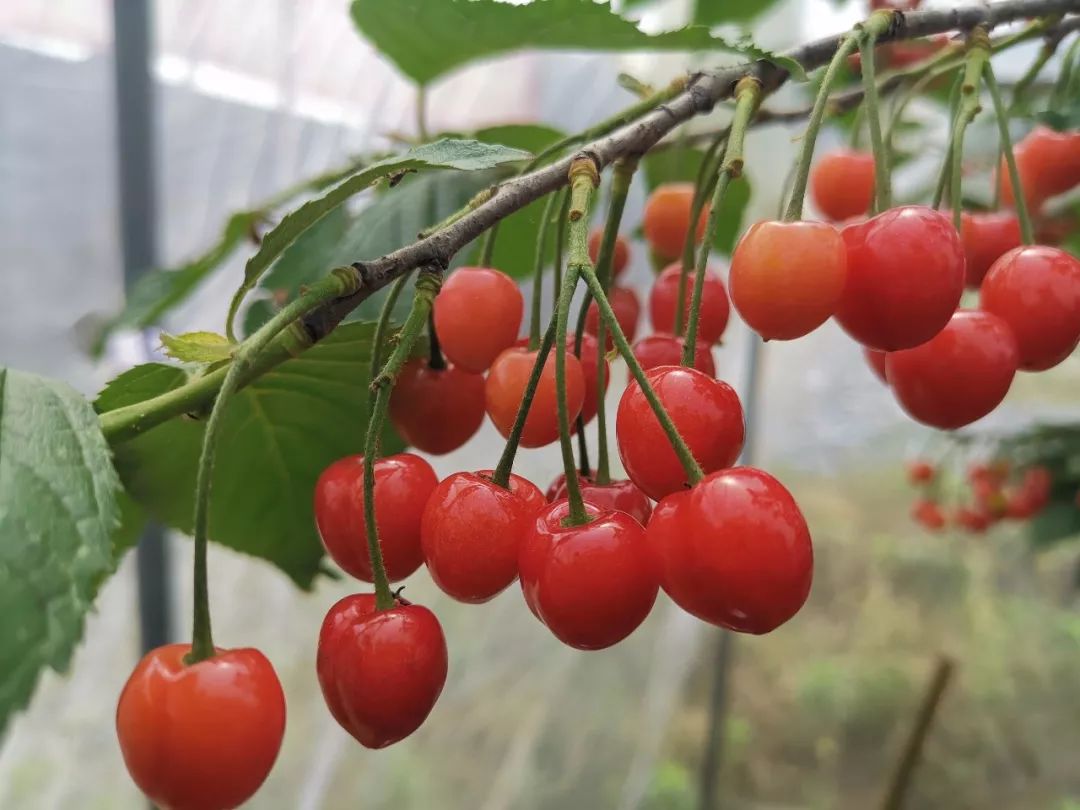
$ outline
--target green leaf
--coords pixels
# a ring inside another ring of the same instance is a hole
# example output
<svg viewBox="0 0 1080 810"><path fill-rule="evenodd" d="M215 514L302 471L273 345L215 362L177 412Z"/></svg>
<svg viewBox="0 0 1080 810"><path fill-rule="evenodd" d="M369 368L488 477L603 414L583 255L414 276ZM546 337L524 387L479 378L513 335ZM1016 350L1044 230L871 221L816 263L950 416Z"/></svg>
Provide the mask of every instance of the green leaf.
<svg viewBox="0 0 1080 810"><path fill-rule="evenodd" d="M312 494L318 475L331 461L362 450L368 410L367 381L374 324L345 324L307 352L273 369L235 395L226 411L215 462L210 516L210 539L272 562L305 589L320 571L323 552L313 521ZM115 448L116 465L128 490L154 520L185 532L192 530L194 480L205 423L181 416ZM153 363L133 368L110 383L94 403L100 413L131 404L184 384L187 372L175 366ZM403 443L388 430L382 444L387 453L399 451Z"/></svg>
<svg viewBox="0 0 1080 810"><path fill-rule="evenodd" d="M112 537L112 547L114 558L118 562L122 555L137 544L147 524L147 520L144 509L125 491L121 490L118 494L118 503L120 518L119 526L115 530Z"/></svg>
<svg viewBox="0 0 1080 810"><path fill-rule="evenodd" d="M634 22L615 13L608 4L585 0L540 0L524 5L486 0L353 0L351 11L354 22L365 37L407 76L424 85L452 70L477 60L521 49L624 51L628 50L731 51L755 59L782 59L745 41L730 42L714 35L704 26L691 26L673 31L651 34L641 31ZM791 59L784 66L802 70Z"/></svg>
<svg viewBox="0 0 1080 810"><path fill-rule="evenodd" d="M695 0L694 11L692 21L696 24L710 26L728 23L739 23L751 20L776 4L777 0Z"/></svg>
<svg viewBox="0 0 1080 810"><path fill-rule="evenodd" d="M0 367L0 616L0 733L14 712L27 704L43 667L64 671L82 633L85 616L102 581L114 570L113 535L119 520L117 497L120 485L94 411L84 398L66 384Z"/></svg>
<svg viewBox="0 0 1080 810"><path fill-rule="evenodd" d="M161 343L167 356L184 362L205 363L219 362L231 358L235 346L225 336L212 332L198 331L176 335L172 335L163 332L160 336Z"/></svg>
<svg viewBox="0 0 1080 810"><path fill-rule="evenodd" d="M1033 545L1041 548L1076 537L1080 535L1080 511L1071 499L1067 501L1053 501L1030 520L1028 532Z"/></svg>
<svg viewBox="0 0 1080 810"><path fill-rule="evenodd" d="M251 301L245 311L242 326L242 336L249 336L271 319L278 309L269 298L259 298Z"/></svg>

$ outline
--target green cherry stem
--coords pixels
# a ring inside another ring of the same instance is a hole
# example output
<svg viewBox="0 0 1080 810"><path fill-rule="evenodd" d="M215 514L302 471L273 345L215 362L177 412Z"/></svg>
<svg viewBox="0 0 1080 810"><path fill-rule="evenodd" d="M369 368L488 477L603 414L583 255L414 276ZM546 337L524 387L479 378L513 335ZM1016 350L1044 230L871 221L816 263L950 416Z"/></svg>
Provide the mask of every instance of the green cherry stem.
<svg viewBox="0 0 1080 810"><path fill-rule="evenodd" d="M944 198L945 192L948 187L951 174L952 151L950 146L945 149L940 172L939 172L930 206L936 210L940 208ZM960 71L956 77L950 92L948 104L949 114L949 142L951 146L956 130L959 114L961 90L964 80L964 71Z"/></svg>
<svg viewBox="0 0 1080 810"><path fill-rule="evenodd" d="M553 217L555 203L559 195L553 192L547 197L541 218L536 243L530 317L529 342L529 350L535 350L539 344L541 339L540 328L543 280L548 241L547 237L551 221Z"/></svg>
<svg viewBox="0 0 1080 810"><path fill-rule="evenodd" d="M242 383L249 368L256 363L257 356L283 331L296 325L297 319L329 301L352 294L360 287L359 276L353 270L341 268L315 283L301 296L284 307L238 347L216 398L207 422L197 468L193 527L194 549L193 582L193 630L191 650L185 660L189 665L212 657L215 653L212 637L208 585L208 528L210 499L215 455L227 405Z"/></svg>
<svg viewBox="0 0 1080 810"><path fill-rule="evenodd" d="M566 244L566 226L568 209L570 202L570 190L566 189L560 194L561 202L558 217L556 221L556 227L554 253L554 299L557 303L562 287L563 265Z"/></svg>
<svg viewBox="0 0 1080 810"><path fill-rule="evenodd" d="M983 78L992 100L998 125L1001 148L1013 188L1014 204L1020 226L1022 243L1026 245L1034 244L1035 238L1029 210L1016 163L1008 122L1009 117L991 63L987 60L983 72Z"/></svg>
<svg viewBox="0 0 1080 810"><path fill-rule="evenodd" d="M864 91L864 104L875 168L875 191L873 213L878 213L891 207L891 156L885 145L882 133L878 91L875 74L876 70L875 48L880 26L867 24L860 39L861 62ZM872 16L869 22L874 23L877 18Z"/></svg>
<svg viewBox="0 0 1080 810"><path fill-rule="evenodd" d="M394 282L387 294L380 311L373 338L371 358L369 368L369 385L374 383L382 364L382 347L387 343L387 334L395 305L411 273L407 273Z"/></svg>
<svg viewBox="0 0 1080 810"><path fill-rule="evenodd" d="M968 36L968 52L965 66L963 82L960 89L960 103L951 144L949 197L953 212L953 222L958 232L961 228L963 149L965 133L968 126L982 109L979 94L984 69L989 59L989 40L985 29L977 26Z"/></svg>

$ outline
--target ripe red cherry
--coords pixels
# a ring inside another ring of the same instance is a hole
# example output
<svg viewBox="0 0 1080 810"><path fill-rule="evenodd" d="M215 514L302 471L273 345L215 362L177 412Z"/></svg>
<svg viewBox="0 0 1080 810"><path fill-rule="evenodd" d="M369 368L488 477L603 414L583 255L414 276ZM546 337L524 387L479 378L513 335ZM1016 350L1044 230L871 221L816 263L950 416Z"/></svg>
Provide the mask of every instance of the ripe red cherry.
<svg viewBox="0 0 1080 810"><path fill-rule="evenodd" d="M987 530L993 521L988 514L976 508L968 506L960 506L955 511L953 515L953 522L957 525L973 533L981 534Z"/></svg>
<svg viewBox="0 0 1080 810"><path fill-rule="evenodd" d="M946 33L923 38L908 40L903 40L887 43L881 46L881 50L886 66L891 69L899 69L923 62L951 45L951 39ZM936 83L932 82L931 87Z"/></svg>
<svg viewBox="0 0 1080 810"><path fill-rule="evenodd" d="M510 433L527 384L537 357L537 351L531 351L525 346L515 346L504 351L492 365L485 384L486 409L499 432L506 438ZM555 382L554 348L546 360L521 436L520 445L527 448L541 447L554 442L559 434L557 411L557 388ZM569 350L566 355L565 375L568 413L572 423L581 410L584 400L584 378L581 363Z"/></svg>
<svg viewBox="0 0 1080 810"><path fill-rule="evenodd" d="M916 460L909 463L907 467L907 473L909 482L913 484L924 484L932 481L936 473L935 467L930 463L923 460Z"/></svg>
<svg viewBox="0 0 1080 810"><path fill-rule="evenodd" d="M462 267L450 275L434 301L434 322L443 352L452 363L465 371L481 373L487 370L498 355L517 340L523 314L523 297L516 283L508 276L494 268L474 267Z"/></svg>
<svg viewBox="0 0 1080 810"><path fill-rule="evenodd" d="M366 748L384 748L410 735L425 721L444 687L448 667L446 642L438 620L429 609L398 599L394 608L377 612L374 594L354 594L339 600L328 612L320 630L317 658L318 680L328 707L337 722Z"/></svg>
<svg viewBox="0 0 1080 810"><path fill-rule="evenodd" d="M729 279L732 302L744 321L765 340L788 340L804 336L818 327L834 314L844 289L847 272L846 248L839 231L831 224L805 221L797 222L766 221L753 225L740 240L732 256Z"/></svg>
<svg viewBox="0 0 1080 810"><path fill-rule="evenodd" d="M1012 250L996 261L985 277L980 291L980 308L1001 317L1014 332L1019 348L1021 369L1029 371L1046 370L1058 364L1074 351L1080 341L1080 260L1057 248L1042 246L1028 246Z"/></svg>
<svg viewBox="0 0 1080 810"><path fill-rule="evenodd" d="M961 232L966 258L966 286L972 289L978 289L991 265L1002 255L1021 244L1019 220L1014 213L1006 211L998 212L972 213L962 213Z"/></svg>
<svg viewBox="0 0 1080 810"><path fill-rule="evenodd" d="M1046 199L1069 190L1080 182L1080 131L1057 132L1044 126L1038 126L1014 146L1014 156L1026 200L1031 208L1037 210ZM1002 194L1004 202L1009 205L1014 204L1014 193L1010 177L1003 159L999 171L1002 183Z"/></svg>
<svg viewBox="0 0 1080 810"><path fill-rule="evenodd" d="M283 738L286 710L283 690L271 664L263 654L254 648L218 650L214 657L187 666L183 659L192 650L190 644L170 644L148 652L132 672L119 698L116 716L117 733L124 761L135 783L156 805L173 810L224 810L242 805L258 790L274 764Z"/></svg>
<svg viewBox="0 0 1080 810"><path fill-rule="evenodd" d="M678 605L700 619L735 631L760 634L769 632L795 616L810 592L813 570L813 552L809 530L794 498L779 481L757 468L741 467L711 473L687 491L673 494L658 503L645 535L658 565L662 588Z"/></svg>
<svg viewBox="0 0 1080 810"><path fill-rule="evenodd" d="M935 501L923 498L916 501L912 509L912 518L926 529L937 532L943 529L947 522L944 514L940 507Z"/></svg>
<svg viewBox="0 0 1080 810"><path fill-rule="evenodd" d="M641 306L636 293L632 288L616 286L612 288L609 294L609 302L614 312L616 320L628 341L633 341L640 316ZM597 304L594 300L590 304L586 317L585 331L592 336L597 335L600 318ZM606 350L609 351L615 346L610 330L605 329Z"/></svg>
<svg viewBox="0 0 1080 810"><path fill-rule="evenodd" d="M648 615L658 594L658 583L645 543L644 528L623 511L604 510L587 503L585 507L591 521L581 526L567 526L562 522L570 515L567 501L557 501L538 513L522 544L519 560L521 583L525 601L536 616L564 643L577 649L594 650L609 647L627 637Z"/></svg>
<svg viewBox="0 0 1080 810"><path fill-rule="evenodd" d="M888 381L886 376L885 365L886 352L863 347L863 353L865 358L872 371L882 382L888 385Z"/></svg>
<svg viewBox="0 0 1080 810"><path fill-rule="evenodd" d="M744 439L743 411L737 395L731 387L694 369L662 365L646 372L646 377L700 466L707 473L732 465L741 451ZM616 430L620 455L625 469L631 480L647 495L656 501L687 486L686 474L638 383L632 380L621 398L616 416Z"/></svg>
<svg viewBox="0 0 1080 810"><path fill-rule="evenodd" d="M398 376L390 397L389 414L394 426L408 444L424 452L436 455L448 453L462 445L476 433L482 423L485 411L484 380L482 375L469 373L450 365L442 369L431 368L427 360L413 359L405 364Z"/></svg>
<svg viewBox="0 0 1080 810"><path fill-rule="evenodd" d="M399 581L414 572L422 562L420 542L420 510L438 483L435 473L425 460L413 454L402 453L377 460L374 465L376 522L382 555L387 575L391 582ZM360 580L371 582L373 578L364 519L363 474L363 455L354 455L338 460L325 469L315 485L314 506L316 525L327 552L343 570Z"/></svg>
<svg viewBox="0 0 1080 810"><path fill-rule="evenodd" d="M694 194L694 184L680 182L662 184L655 188L647 200L643 215L643 231L646 239L655 254L664 260L672 260L682 255L690 225L690 218ZM700 243L703 238L710 206L706 203L701 212L695 232L695 242Z"/></svg>
<svg viewBox="0 0 1080 810"><path fill-rule="evenodd" d="M596 338L587 332L583 333L579 360L582 370L584 386L584 395L581 410L581 417L586 424L594 418L597 412L599 395L598 383L600 360ZM606 391L610 383L610 369L609 364L605 358L603 364L605 372L604 379L604 390ZM575 335L568 335L566 343L568 352L573 352L575 341Z"/></svg>
<svg viewBox="0 0 1080 810"><path fill-rule="evenodd" d="M960 301L965 278L965 258L960 238L950 219L940 212L924 206L902 206L882 213L864 222L847 225L842 231L848 254L847 282L835 318L853 338L868 347L889 352L913 347L926 342L945 327Z"/></svg>
<svg viewBox="0 0 1080 810"><path fill-rule="evenodd" d="M874 161L871 153L842 149L823 155L812 167L809 179L810 191L815 207L826 217L834 221L840 221L865 214L873 201L875 184L874 177Z"/></svg>
<svg viewBox="0 0 1080 810"><path fill-rule="evenodd" d="M707 269L701 299L697 339L710 345L719 341L728 323L730 307L726 290L720 276ZM664 269L653 285L649 299L650 321L657 332L674 333L676 306L681 263L673 263ZM696 272L690 271L687 276L683 306L683 325L687 322Z"/></svg>
<svg viewBox="0 0 1080 810"><path fill-rule="evenodd" d="M632 345L632 352L645 371L663 365L680 365L684 343L683 338L661 333L657 333L644 337ZM693 367L711 377L715 377L715 366L709 345L700 341L696 341Z"/></svg>
<svg viewBox="0 0 1080 810"><path fill-rule="evenodd" d="M622 235L617 234L612 256L612 279L616 278L622 274L628 265L630 252L630 245ZM588 244L588 250L591 261L596 264L599 253L599 249L603 233L602 229L595 229L589 233Z"/></svg>
<svg viewBox="0 0 1080 810"><path fill-rule="evenodd" d="M631 480L613 480L606 484L597 484L591 477L578 475L583 500L603 510L616 510L624 512L632 517L643 526L647 525L652 509L652 504L648 497ZM546 492L547 501L553 502L567 497L565 474L559 474Z"/></svg>
<svg viewBox="0 0 1080 810"><path fill-rule="evenodd" d="M522 538L530 530L535 514L547 504L543 495L535 485L520 476L510 475L509 490L491 481L491 470L477 473L461 472L450 475L438 485L424 507L421 526L421 539L425 561L433 580L445 592L461 602L480 603L490 600L514 581L518 573L518 555Z"/></svg>
<svg viewBox="0 0 1080 810"><path fill-rule="evenodd" d="M914 348L887 354L886 369L891 388L902 408L915 420L940 429L955 429L974 422L994 410L1007 394L1017 369L1018 355L1016 340L1005 321L987 312L961 310L956 313L945 328L928 342Z"/></svg>

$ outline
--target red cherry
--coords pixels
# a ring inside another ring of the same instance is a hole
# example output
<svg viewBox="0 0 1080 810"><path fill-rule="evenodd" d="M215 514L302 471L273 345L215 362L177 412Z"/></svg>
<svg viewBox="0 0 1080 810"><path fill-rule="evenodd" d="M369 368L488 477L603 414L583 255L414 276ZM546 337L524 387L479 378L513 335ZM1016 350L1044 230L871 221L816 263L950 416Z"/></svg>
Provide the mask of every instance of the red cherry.
<svg viewBox="0 0 1080 810"><path fill-rule="evenodd" d="M865 346L890 352L915 347L927 341L943 329L956 309L963 292L965 265L962 243L950 219L940 212L924 206L902 206L843 228L842 233L848 252L848 278L836 315L838 322L850 335Z"/></svg>
<svg viewBox="0 0 1080 810"><path fill-rule="evenodd" d="M586 425L594 418L597 412L599 395L598 388L599 367L600 363L597 340L593 335L586 332L582 336L581 348L579 359L583 376L583 401L581 409L581 416ZM605 358L603 362L605 372L604 381L605 392L610 385L610 366ZM568 352L573 352L575 341L574 335L568 335L566 343Z"/></svg>
<svg viewBox="0 0 1080 810"><path fill-rule="evenodd" d="M488 601L514 581L518 573L518 552L523 535L530 529L534 515L547 504L540 490L528 480L511 474L508 490L491 481L491 470L477 473L461 472L452 474L437 486L423 510L421 536L424 558L433 580L445 592L461 602L478 603Z"/></svg>
<svg viewBox="0 0 1080 810"><path fill-rule="evenodd" d="M1046 370L1060 363L1075 350L1080 340L1080 260L1057 248L1042 246L1029 246L1015 249L1005 254L994 263L983 282L980 294L980 308L1005 320L1014 333L1019 347L1021 369L1029 371Z"/></svg>
<svg viewBox="0 0 1080 810"><path fill-rule="evenodd" d="M900 69L923 62L939 53L945 48L950 47L951 41L949 35L942 34L923 38L908 40L901 40L882 45L881 50L886 65L891 69Z"/></svg>
<svg viewBox="0 0 1080 810"><path fill-rule="evenodd" d="M624 271L628 265L630 252L630 245L622 235L617 234L612 256L612 278L618 278ZM595 229L590 232L588 240L588 250L591 261L595 264L598 258L600 245L603 233L603 229Z"/></svg>
<svg viewBox="0 0 1080 810"><path fill-rule="evenodd" d="M1014 146L1014 156L1026 200L1033 210L1039 209L1045 199L1067 191L1080 183L1080 131L1057 132L1044 126L1038 126ZM999 171L1002 184L1002 198L1006 205L1014 204L1014 194L1010 175L1003 159Z"/></svg>
<svg viewBox="0 0 1080 810"><path fill-rule="evenodd" d="M805 221L797 222L766 221L753 225L740 240L732 256L729 278L732 302L744 321L766 340L789 340L803 336L817 328L833 315L843 292L847 273L846 247L839 231L831 224Z"/></svg>
<svg viewBox="0 0 1080 810"><path fill-rule="evenodd" d="M1052 482L1052 476L1049 470L1042 466L1033 466L1025 470L1021 485L1022 490L1034 505L1036 511L1041 511L1050 501Z"/></svg>
<svg viewBox="0 0 1080 810"><path fill-rule="evenodd" d="M975 213L963 212L962 217L961 232L966 258L966 285L972 289L978 289L991 265L1005 253L1021 244L1019 220L1013 212L997 212Z"/></svg>
<svg viewBox="0 0 1080 810"><path fill-rule="evenodd" d="M809 594L813 571L813 552L809 530L794 498L780 482L763 471L746 466L711 473L686 492L674 493L658 503L645 535L659 567L662 588L677 604L698 618L735 631L762 634L777 628L797 613Z"/></svg>
<svg viewBox="0 0 1080 810"><path fill-rule="evenodd" d="M538 354L523 346L515 346L504 351L492 365L485 386L487 412L498 430L505 438L509 435ZM557 411L557 390L555 382L555 359L553 351L546 360L534 398L522 432L520 445L527 448L541 447L556 441L559 434ZM571 352L567 352L565 371L568 412L572 423L583 406L585 384L581 363Z"/></svg>
<svg viewBox="0 0 1080 810"><path fill-rule="evenodd" d="M888 385L885 368L886 352L863 347L863 353L865 358L872 371L882 382Z"/></svg>
<svg viewBox="0 0 1080 810"><path fill-rule="evenodd" d="M609 302L614 312L616 320L628 341L633 341L640 316L641 306L636 293L632 288L616 286L612 288L609 294ZM594 300L590 305L586 315L585 331L592 336L597 335L600 318L597 304ZM606 350L610 352L615 343L609 330L605 329Z"/></svg>
<svg viewBox="0 0 1080 810"><path fill-rule="evenodd" d="M377 612L374 594L356 594L342 598L330 608L320 630L317 658L318 680L328 707L337 722L366 748L384 748L410 735L425 721L444 687L448 667L446 642L438 620L428 608L398 600L393 608Z"/></svg>
<svg viewBox="0 0 1080 810"><path fill-rule="evenodd" d="M915 348L888 354L886 360L887 377L899 404L915 420L940 429L955 429L974 422L994 410L1008 392L1017 368L1018 350L1012 332L1003 320L987 312L961 310L954 315L945 329L927 342Z"/></svg>
<svg viewBox="0 0 1080 810"><path fill-rule="evenodd" d="M984 512L977 509L966 506L960 506L955 511L953 517L953 522L957 525L973 533L984 533L991 524L991 517Z"/></svg>
<svg viewBox="0 0 1080 810"><path fill-rule="evenodd" d="M523 314L523 297L517 285L509 276L495 269L480 267L462 267L448 277L434 302L434 322L443 352L450 361L463 370L479 374L488 369L497 356L517 340Z"/></svg>
<svg viewBox="0 0 1080 810"><path fill-rule="evenodd" d="M570 509L567 501L557 501L538 513L522 544L519 562L522 588L525 600L535 615L564 643L577 649L594 650L609 647L625 638L645 620L654 604L658 591L658 585L645 542L644 528L623 511L603 510L587 502L586 509L591 521L581 526L563 525Z"/></svg>
<svg viewBox="0 0 1080 810"><path fill-rule="evenodd" d="M998 479L980 478L971 481L971 489L974 500L980 511L996 518L1005 514L1007 510L1007 499L1001 487L1001 483Z"/></svg>
<svg viewBox="0 0 1080 810"><path fill-rule="evenodd" d="M420 542L420 510L439 481L430 465L420 457L407 452L378 459L374 465L376 522L384 565L390 582L396 582L412 574L422 562ZM314 509L317 528L328 553L343 570L360 580L371 582L373 578L364 519L363 474L363 456L355 455L340 459L326 468L315 485Z"/></svg>
<svg viewBox="0 0 1080 810"><path fill-rule="evenodd" d="M731 387L694 369L672 366L662 366L647 371L646 376L672 421L703 470L708 473L734 464L742 448L744 437L743 411L737 395ZM644 493L656 501L687 486L685 472L637 382L633 380L622 395L617 412L616 429L620 456L628 476Z"/></svg>
<svg viewBox="0 0 1080 810"><path fill-rule="evenodd" d="M915 485L929 483L935 476L936 472L936 468L928 462L921 460L916 460L911 462L907 466L907 473L909 482Z"/></svg>
<svg viewBox="0 0 1080 810"><path fill-rule="evenodd" d="M928 499L920 499L915 502L912 511L912 515L913 519L927 529L936 532L942 530L946 524L946 520L943 512L937 503Z"/></svg>
<svg viewBox="0 0 1080 810"><path fill-rule="evenodd" d="M655 254L664 260L669 261L681 256L689 229L694 192L694 184L681 182L662 184L655 188L647 200L643 215L643 231L646 239ZM701 211L695 232L696 242L700 243L703 238L710 206L707 202Z"/></svg>
<svg viewBox="0 0 1080 810"><path fill-rule="evenodd" d="M132 779L154 804L173 810L224 810L244 804L259 789L274 764L283 738L286 710L283 691L271 663L256 649L217 650L213 657L188 666L183 659L192 650L190 644L171 644L153 649L141 659L124 686L117 705L116 726L122 755Z"/></svg>
<svg viewBox="0 0 1080 810"><path fill-rule="evenodd" d="M727 326L730 310L728 296L722 280L716 273L706 270L699 315L698 339L710 345L719 341ZM649 299L650 321L657 332L674 334L676 305L681 264L675 263L665 268L653 285ZM683 324L687 322L696 272L691 271L687 276L683 308Z"/></svg>
<svg viewBox="0 0 1080 810"><path fill-rule="evenodd" d="M633 344L632 351L642 368L647 371L653 368L664 365L680 365L684 344L684 338L661 333L657 333L644 337ZM715 377L716 372L710 346L700 341L696 341L693 367L711 377Z"/></svg>
<svg viewBox="0 0 1080 810"><path fill-rule="evenodd" d="M632 517L643 526L647 524L652 511L652 504L648 497L630 480L613 480L607 484L598 484L590 477L578 475L579 483L583 499L602 510L616 510L624 512ZM561 473L552 483L546 494L548 503L567 498L566 475Z"/></svg>
<svg viewBox="0 0 1080 810"><path fill-rule="evenodd" d="M484 380L482 375L469 373L450 365L443 369L432 369L427 360L415 359L406 363L397 377L389 402L389 415L394 426L407 443L426 453L438 455L457 449L476 433L482 423L485 411Z"/></svg>
<svg viewBox="0 0 1080 810"><path fill-rule="evenodd" d="M842 149L823 155L812 167L809 179L810 191L815 207L826 217L834 221L840 221L865 214L873 201L875 185L873 155L866 152Z"/></svg>
<svg viewBox="0 0 1080 810"><path fill-rule="evenodd" d="M1013 520L1026 520L1037 514L1041 510L1039 506L1029 493L1020 488L1010 491L1004 498L1004 515Z"/></svg>

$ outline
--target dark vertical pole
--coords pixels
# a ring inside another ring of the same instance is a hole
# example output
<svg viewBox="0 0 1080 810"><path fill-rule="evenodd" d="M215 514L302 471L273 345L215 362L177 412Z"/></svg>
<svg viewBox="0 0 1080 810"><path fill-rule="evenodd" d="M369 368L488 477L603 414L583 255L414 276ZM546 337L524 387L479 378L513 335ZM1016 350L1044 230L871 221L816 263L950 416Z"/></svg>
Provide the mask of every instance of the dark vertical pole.
<svg viewBox="0 0 1080 810"><path fill-rule="evenodd" d="M116 97L116 132L122 254L125 288L129 289L139 276L157 264L154 140L154 90L151 69L152 35L151 0L113 0L114 39L114 81ZM136 550L141 641L144 652L167 642L171 639L169 608L168 566L162 526L150 525L146 530Z"/></svg>

